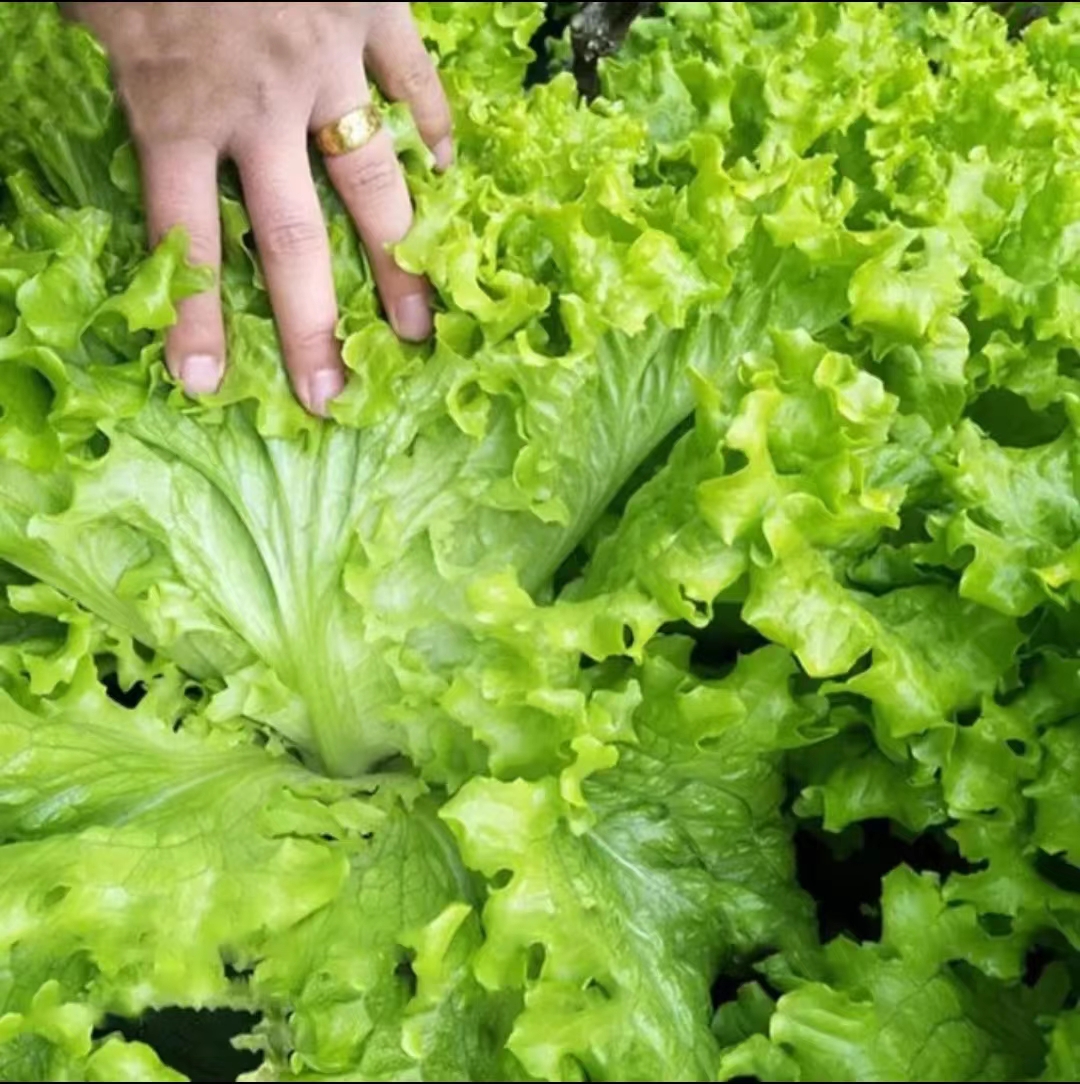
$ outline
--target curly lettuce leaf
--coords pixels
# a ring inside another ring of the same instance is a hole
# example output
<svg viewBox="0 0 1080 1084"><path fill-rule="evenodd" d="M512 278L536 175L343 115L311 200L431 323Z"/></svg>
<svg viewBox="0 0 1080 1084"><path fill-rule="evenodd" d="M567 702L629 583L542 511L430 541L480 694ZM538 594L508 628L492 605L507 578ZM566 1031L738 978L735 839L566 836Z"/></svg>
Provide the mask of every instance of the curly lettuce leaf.
<svg viewBox="0 0 1080 1084"><path fill-rule="evenodd" d="M641 704L634 716L635 737L619 744L618 764L595 771L583 784L589 813L575 810L573 791L553 780L502 782L479 779L468 783L442 810L469 865L501 885L490 892L483 913L486 938L474 961L478 980L490 989L524 991L524 1006L507 1043L529 1072L542 1079L622 1079L635 1074L702 1080L709 1075L718 1053L709 1026L709 977L718 965L750 957L773 945L799 956L812 944L806 899L792 883L792 852L782 813L781 753L812 740L818 706L791 695L792 662L776 648L747 656L729 678L707 685L686 678L687 642L670 642L657 649L640 671Z"/></svg>
<svg viewBox="0 0 1080 1084"><path fill-rule="evenodd" d="M813 969L801 974L781 964L767 971L784 990L768 1020L767 1031L760 1030L724 1054L719 1079L756 1075L761 1079L798 1081L933 1080L1022 1080L1040 1071L1045 1053L1037 1021L1041 1013L1055 1008L1053 991L1033 991L1000 980L1017 974L1016 945L983 931L973 907L948 910L933 880L900 868L888 878L883 892L884 931L880 942L859 944L840 938L826 946Z"/></svg>

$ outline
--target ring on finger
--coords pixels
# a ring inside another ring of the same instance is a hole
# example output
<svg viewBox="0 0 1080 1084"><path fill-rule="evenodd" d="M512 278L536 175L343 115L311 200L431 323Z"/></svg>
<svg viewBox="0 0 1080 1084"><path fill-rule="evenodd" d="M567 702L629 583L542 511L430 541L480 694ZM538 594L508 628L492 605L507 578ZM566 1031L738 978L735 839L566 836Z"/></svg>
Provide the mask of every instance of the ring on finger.
<svg viewBox="0 0 1080 1084"><path fill-rule="evenodd" d="M346 113L337 119L317 129L315 133L315 141L318 148L324 156L335 157L350 153L367 145L383 126L379 110L373 102L369 102Z"/></svg>

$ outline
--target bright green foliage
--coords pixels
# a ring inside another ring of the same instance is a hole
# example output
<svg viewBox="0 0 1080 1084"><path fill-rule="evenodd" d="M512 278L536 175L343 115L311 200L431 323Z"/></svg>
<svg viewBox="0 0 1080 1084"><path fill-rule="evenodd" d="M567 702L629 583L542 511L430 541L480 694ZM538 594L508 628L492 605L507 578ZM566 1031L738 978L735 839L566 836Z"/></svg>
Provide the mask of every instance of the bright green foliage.
<svg viewBox="0 0 1080 1084"><path fill-rule="evenodd" d="M168 380L160 346L179 299L204 285L179 233L146 252L135 162L98 47L44 4L0 3L0 1080L184 1080L149 1045L118 1035L116 1020L171 1006L253 1012L251 1080L1045 1081L1079 1079L1080 944L1080 23L1071 4L1017 38L994 12L972 5L666 3L601 67L601 97L584 103L569 74L523 90L542 3L413 4L455 106L457 166L438 177L402 108L389 111L418 212L398 258L432 280L440 308L432 344L399 344L382 318L357 239L321 174L350 380L330 423L310 419L291 399L240 193L222 177L229 372L219 394L191 403ZM812 829L852 868L879 863L859 833L883 819L942 869L892 864L861 928L837 932L825 920L844 886L815 901L797 876L796 833Z"/></svg>

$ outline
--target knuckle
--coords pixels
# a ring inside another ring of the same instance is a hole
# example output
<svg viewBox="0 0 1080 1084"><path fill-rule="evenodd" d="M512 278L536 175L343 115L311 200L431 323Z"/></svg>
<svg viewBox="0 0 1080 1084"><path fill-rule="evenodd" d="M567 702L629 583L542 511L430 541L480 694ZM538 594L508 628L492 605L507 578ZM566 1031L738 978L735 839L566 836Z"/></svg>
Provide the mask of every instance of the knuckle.
<svg viewBox="0 0 1080 1084"><path fill-rule="evenodd" d="M441 90L438 85L438 78L432 66L425 55L423 59L408 65L398 76L400 90L403 96L410 98L426 98Z"/></svg>
<svg viewBox="0 0 1080 1084"><path fill-rule="evenodd" d="M257 234L257 243L263 253L272 257L292 257L310 255L319 252L324 241L322 223L294 215L280 215L270 219Z"/></svg>
<svg viewBox="0 0 1080 1084"><path fill-rule="evenodd" d="M361 158L351 165L346 184L369 200L393 194L402 182L399 165L396 158L387 153Z"/></svg>
<svg viewBox="0 0 1080 1084"><path fill-rule="evenodd" d="M169 225L168 229L177 227L183 230L186 235L188 244L188 257L198 263L216 263L218 258L218 239L205 225L197 224L191 221L178 221Z"/></svg>
<svg viewBox="0 0 1080 1084"><path fill-rule="evenodd" d="M337 341L335 335L336 320L316 320L315 322L292 328L284 339L283 346L290 370L297 372L304 372L316 368L322 368L337 360Z"/></svg>

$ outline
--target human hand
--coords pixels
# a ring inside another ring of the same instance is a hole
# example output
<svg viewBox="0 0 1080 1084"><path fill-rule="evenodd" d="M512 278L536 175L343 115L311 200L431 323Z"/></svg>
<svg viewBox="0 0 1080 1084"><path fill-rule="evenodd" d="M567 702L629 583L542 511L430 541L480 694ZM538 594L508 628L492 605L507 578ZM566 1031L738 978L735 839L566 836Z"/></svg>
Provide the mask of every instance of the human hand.
<svg viewBox="0 0 1080 1084"><path fill-rule="evenodd" d="M188 232L192 262L220 268L217 169L223 157L237 164L287 367L297 396L311 412L322 415L345 381L335 330L337 315L327 236L309 165L307 136L370 102L365 66L389 98L407 101L440 169L451 163L450 114L439 80L404 3L95 2L62 5L96 35L108 52L140 162L151 243L178 224ZM326 158L328 174L353 219L369 256L380 295L392 326L403 339L423 340L432 330L427 282L398 268L386 248L405 236L413 220L410 198L389 134L379 130L360 148ZM216 391L225 369L225 333L217 285L182 302L166 341L166 362L190 395Z"/></svg>

